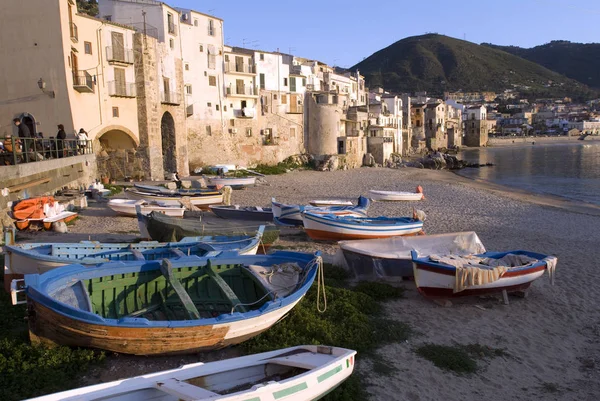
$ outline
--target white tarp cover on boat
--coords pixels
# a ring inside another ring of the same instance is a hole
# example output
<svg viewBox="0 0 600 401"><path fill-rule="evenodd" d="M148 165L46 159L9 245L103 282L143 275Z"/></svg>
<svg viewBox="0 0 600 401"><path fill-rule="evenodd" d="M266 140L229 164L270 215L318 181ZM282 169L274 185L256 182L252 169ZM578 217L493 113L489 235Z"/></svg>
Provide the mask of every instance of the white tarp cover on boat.
<svg viewBox="0 0 600 401"><path fill-rule="evenodd" d="M460 232L455 233L408 237L393 237L380 239L349 241L341 241L339 244L341 248L353 252L378 258L395 259L411 259L411 250L415 250L420 256L435 254L448 255L446 254L461 255L477 254L486 252L485 248L475 232Z"/></svg>

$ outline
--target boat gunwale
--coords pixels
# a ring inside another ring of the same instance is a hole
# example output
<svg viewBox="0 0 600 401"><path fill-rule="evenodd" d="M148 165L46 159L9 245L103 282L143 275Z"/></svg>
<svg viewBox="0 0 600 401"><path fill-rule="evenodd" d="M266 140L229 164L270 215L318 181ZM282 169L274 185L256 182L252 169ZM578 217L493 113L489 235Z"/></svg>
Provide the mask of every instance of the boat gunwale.
<svg viewBox="0 0 600 401"><path fill-rule="evenodd" d="M379 232L402 231L406 231L423 228L423 222L409 217L393 218L382 217L372 218L365 218L345 216L337 216L333 214L325 215L320 215L308 212L303 212L302 215L306 219L315 223L337 228L360 231ZM358 219L381 221L397 221L394 223L379 225L369 225L368 222L362 222ZM399 220L401 219L406 219L413 220L410 222L404 222Z"/></svg>
<svg viewBox="0 0 600 401"><path fill-rule="evenodd" d="M153 327L178 328L214 325L258 318L267 313L280 309L300 300L310 288L316 276L316 264L307 271L307 267L319 254L279 251L269 255L240 255L232 252L224 254L218 257L212 256L207 257L189 256L172 260L173 268L184 268L192 266L205 265L209 259L215 264L259 264L267 261L270 265L292 261L300 263L303 267L304 276L294 291L285 297L265 302L260 308L246 312L233 312L229 314L224 313L216 317L191 320L172 320L150 321L144 318L124 318L114 319L104 318L92 312L82 310L66 304L52 298L48 293L65 286L72 282L104 276L160 270L160 261L130 262L115 262L102 264L91 269L78 265L66 265L42 274L25 274L26 294L29 302L38 303L64 316L90 324L128 328ZM117 270L113 273L105 273Z"/></svg>

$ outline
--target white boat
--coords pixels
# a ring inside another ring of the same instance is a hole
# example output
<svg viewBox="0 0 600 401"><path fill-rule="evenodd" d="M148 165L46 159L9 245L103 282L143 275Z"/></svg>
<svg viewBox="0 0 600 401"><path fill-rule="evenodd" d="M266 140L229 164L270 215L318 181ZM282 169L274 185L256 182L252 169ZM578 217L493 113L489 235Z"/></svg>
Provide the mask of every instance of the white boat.
<svg viewBox="0 0 600 401"><path fill-rule="evenodd" d="M371 201L367 198L360 196L356 205L346 206L337 206L321 207L285 204L279 202L272 198L272 211L274 220L277 224L296 226L303 225L302 212L307 211L316 214L334 214L340 216L345 216L366 217Z"/></svg>
<svg viewBox="0 0 600 401"><path fill-rule="evenodd" d="M460 255L484 253L486 250L475 232L458 232L452 233L420 236L402 237L393 237L376 239L340 241L339 245L348 266L358 280L402 279L404 277L413 277L412 250L416 251L418 255L439 254L451 254Z"/></svg>
<svg viewBox="0 0 600 401"><path fill-rule="evenodd" d="M208 207L210 205L222 204L223 200L223 194L220 193L212 195L192 196L187 197L179 196L160 195L133 189L128 189L124 191L127 198L133 200L144 200L148 202L159 202L166 205L172 205L176 206L181 205L181 200L188 197L192 205L201 207L202 206Z"/></svg>
<svg viewBox="0 0 600 401"><path fill-rule="evenodd" d="M179 368L75 389L31 399L30 401L56 401L117 400L140 401L151 400L176 401L180 400L191 401L266 401L281 400L306 401L319 399L336 388L353 373L356 351L336 347L304 345L274 351L207 363L196 363L183 366Z"/></svg>
<svg viewBox="0 0 600 401"><path fill-rule="evenodd" d="M229 186L233 189L241 189L245 188L249 186L254 186L256 182L256 177L211 177L205 176L205 179L208 181L208 185L215 186Z"/></svg>
<svg viewBox="0 0 600 401"><path fill-rule="evenodd" d="M337 199L331 199L327 200L323 199L318 199L320 200L310 200L309 204L316 207L342 206L352 206L353 202L352 201Z"/></svg>
<svg viewBox="0 0 600 401"><path fill-rule="evenodd" d="M140 204L142 214L146 215L154 211L174 217L182 217L186 209L181 204L177 205L170 205L160 202L151 202L143 200L112 199L108 203L108 207L119 214L136 217L136 204Z"/></svg>
<svg viewBox="0 0 600 401"><path fill-rule="evenodd" d="M395 236L412 235L420 233L423 229L423 221L414 218L406 217L393 218L383 217L370 218L368 217L357 217L339 216L331 214L317 214L307 211L302 213L303 224L306 234L311 238L315 240L327 240L366 239L391 237Z"/></svg>
<svg viewBox="0 0 600 401"><path fill-rule="evenodd" d="M380 201L416 201L424 199L424 195L420 186L418 186L416 192L391 191L373 190L369 190L369 196L371 200Z"/></svg>

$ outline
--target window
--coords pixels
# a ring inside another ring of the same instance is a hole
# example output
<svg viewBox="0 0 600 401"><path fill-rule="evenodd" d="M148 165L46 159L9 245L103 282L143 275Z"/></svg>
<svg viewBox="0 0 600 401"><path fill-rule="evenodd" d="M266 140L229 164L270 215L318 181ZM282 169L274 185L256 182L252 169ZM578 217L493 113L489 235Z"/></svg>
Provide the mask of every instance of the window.
<svg viewBox="0 0 600 401"><path fill-rule="evenodd" d="M110 22L111 20L112 22L112 15L105 15L104 18L105 20Z"/></svg>
<svg viewBox="0 0 600 401"><path fill-rule="evenodd" d="M192 85L190 84L186 85L185 86L185 91L187 95L192 95Z"/></svg>
<svg viewBox="0 0 600 401"><path fill-rule="evenodd" d="M169 44L171 49L174 49L174 39L169 39Z"/></svg>
<svg viewBox="0 0 600 401"><path fill-rule="evenodd" d="M189 65L187 62L185 65L185 70L188 71L189 71Z"/></svg>
<svg viewBox="0 0 600 401"><path fill-rule="evenodd" d="M265 75L264 73L260 73L259 78L260 85L260 89L265 89Z"/></svg>
<svg viewBox="0 0 600 401"><path fill-rule="evenodd" d="M216 77L214 76L210 76L208 77L209 79L209 86L216 86Z"/></svg>
<svg viewBox="0 0 600 401"><path fill-rule="evenodd" d="M206 134L209 136L211 136L211 127L210 125L206 125Z"/></svg>
<svg viewBox="0 0 600 401"><path fill-rule="evenodd" d="M226 55L224 56L225 62L229 62L229 55Z"/></svg>
<svg viewBox="0 0 600 401"><path fill-rule="evenodd" d="M251 137L252 135L252 129L251 127L247 127L246 130L246 135L247 137Z"/></svg>
<svg viewBox="0 0 600 401"><path fill-rule="evenodd" d="M294 127L290 127L290 138L296 138L296 128Z"/></svg>
<svg viewBox="0 0 600 401"><path fill-rule="evenodd" d="M227 106L225 106L227 105L223 106L223 110L226 111L227 111Z"/></svg>
<svg viewBox="0 0 600 401"><path fill-rule="evenodd" d="M260 58L261 61L264 61L264 54L261 53L259 58Z"/></svg>
<svg viewBox="0 0 600 401"><path fill-rule="evenodd" d="M204 71L204 76L207 76L207 71Z"/></svg>
<svg viewBox="0 0 600 401"><path fill-rule="evenodd" d="M207 107L212 107L212 103L210 102L208 102L207 105Z"/></svg>
<svg viewBox="0 0 600 401"><path fill-rule="evenodd" d="M199 51L201 52L205 51L204 50L203 44L199 44Z"/></svg>
<svg viewBox="0 0 600 401"><path fill-rule="evenodd" d="M288 80L287 78L283 78L283 84L284 86L288 86Z"/></svg>
<svg viewBox="0 0 600 401"><path fill-rule="evenodd" d="M306 84L306 78L302 78L302 86L304 86L305 88Z"/></svg>
<svg viewBox="0 0 600 401"><path fill-rule="evenodd" d="M235 126L235 119L230 119L230 126L233 126L231 127Z"/></svg>
<svg viewBox="0 0 600 401"><path fill-rule="evenodd" d="M84 50L85 54L92 54L92 46L91 42L86 42L88 41L84 42Z"/></svg>
<svg viewBox="0 0 600 401"><path fill-rule="evenodd" d="M196 19L194 19L194 26L196 26L197 28L198 24L198 20Z"/></svg>
<svg viewBox="0 0 600 401"><path fill-rule="evenodd" d="M119 116L119 108L117 107L112 107L112 115L114 118L118 118Z"/></svg>
<svg viewBox="0 0 600 401"><path fill-rule="evenodd" d="M214 36L214 22L213 20L209 20L208 29L208 35L210 36Z"/></svg>
<svg viewBox="0 0 600 401"><path fill-rule="evenodd" d="M175 33L175 28L173 20L173 15L169 13L167 13L167 19L168 29L168 33L173 34Z"/></svg>
<svg viewBox="0 0 600 401"><path fill-rule="evenodd" d="M287 104L287 95L283 94L281 96L281 104Z"/></svg>
<svg viewBox="0 0 600 401"><path fill-rule="evenodd" d="M274 100L277 100L277 94L274 94L273 96Z"/></svg>
<svg viewBox="0 0 600 401"><path fill-rule="evenodd" d="M290 80L290 92L296 92L296 79L295 77L291 77Z"/></svg>
<svg viewBox="0 0 600 401"><path fill-rule="evenodd" d="M126 81L126 73L125 69L121 68L114 68L115 93L115 95L125 95L127 94Z"/></svg>
<svg viewBox="0 0 600 401"><path fill-rule="evenodd" d="M219 105L218 104L215 106L216 110L217 111L221 110L220 109Z"/></svg>

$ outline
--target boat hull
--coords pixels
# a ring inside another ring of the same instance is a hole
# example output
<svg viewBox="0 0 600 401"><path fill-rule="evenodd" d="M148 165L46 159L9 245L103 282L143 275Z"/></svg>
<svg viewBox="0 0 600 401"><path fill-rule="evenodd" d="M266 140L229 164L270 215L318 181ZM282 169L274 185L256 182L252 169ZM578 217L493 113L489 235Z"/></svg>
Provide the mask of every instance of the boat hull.
<svg viewBox="0 0 600 401"><path fill-rule="evenodd" d="M370 199L378 201L418 201L423 199L423 193L400 192L386 191L382 191L370 190L369 195Z"/></svg>
<svg viewBox="0 0 600 401"><path fill-rule="evenodd" d="M181 205L181 200L188 197L173 196L165 196L128 190L125 193L128 199L137 200L144 200L152 202L160 202L167 205L172 205L176 206ZM189 199L192 205L200 207L207 207L211 205L221 204L223 201L223 197L222 193L217 195L190 196Z"/></svg>
<svg viewBox="0 0 600 401"><path fill-rule="evenodd" d="M386 238L396 236L417 235L423 231L423 222L415 222L403 225L383 225L371 226L363 224L353 224L350 222L345 222L341 219L334 220L323 216L323 217L309 213L302 214L305 231L310 238L316 240L324 240L328 241L339 240L364 239Z"/></svg>
<svg viewBox="0 0 600 401"><path fill-rule="evenodd" d="M146 205L141 205L141 212L144 216L154 211L173 217L183 217L185 211L185 207L167 207L156 205L144 204ZM114 202L117 200L112 200L108 202L108 207L112 210L122 215L131 216L136 217L136 210L135 206L136 200L122 200L125 202Z"/></svg>
<svg viewBox="0 0 600 401"><path fill-rule="evenodd" d="M120 353L136 355L169 355L194 353L218 349L237 344L252 338L271 327L293 308L300 299L284 307L252 319L217 325L168 328L157 327L147 328L124 327L90 324L61 314L33 301L28 301L29 330L32 343L47 345L64 345L76 347L95 348Z"/></svg>
<svg viewBox="0 0 600 401"><path fill-rule="evenodd" d="M341 248L346 261L359 280L377 278L382 279L395 278L400 279L413 276L413 264L411 258L401 259L382 258L366 255Z"/></svg>
<svg viewBox="0 0 600 401"><path fill-rule="evenodd" d="M207 177L209 184L217 187L222 186L229 186L233 189L243 189L249 186L254 186L256 182L256 177L236 178L232 178L224 177L226 178L214 177Z"/></svg>
<svg viewBox="0 0 600 401"><path fill-rule="evenodd" d="M454 292L454 288L456 279L456 271L452 269L442 268L436 267L429 263L424 263L417 261L413 261L415 283L419 292L426 297L435 298L451 298L478 295L484 295L498 293L504 291L518 291L528 289L531 283L535 280L542 276L547 269L547 263L538 263L531 268L505 272L499 280L487 284L471 286L464 290L459 292Z"/></svg>
<svg viewBox="0 0 600 401"><path fill-rule="evenodd" d="M217 206L209 208L216 215L221 218L226 219L231 219L247 221L254 221L273 222L273 214L270 208L266 208L265 210L248 210L243 208L237 209L230 207L224 207Z"/></svg>

